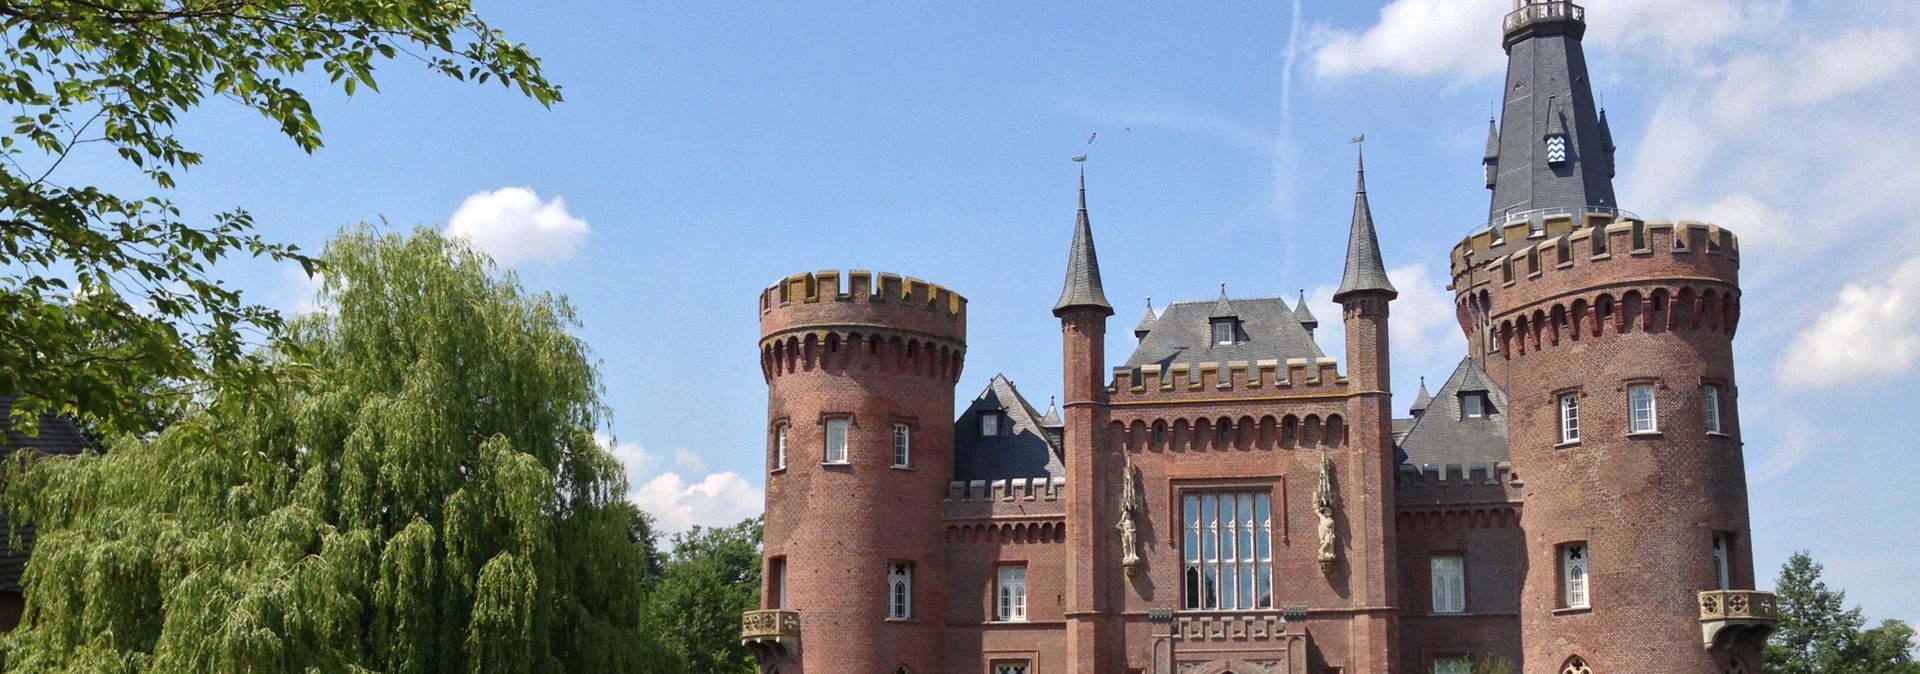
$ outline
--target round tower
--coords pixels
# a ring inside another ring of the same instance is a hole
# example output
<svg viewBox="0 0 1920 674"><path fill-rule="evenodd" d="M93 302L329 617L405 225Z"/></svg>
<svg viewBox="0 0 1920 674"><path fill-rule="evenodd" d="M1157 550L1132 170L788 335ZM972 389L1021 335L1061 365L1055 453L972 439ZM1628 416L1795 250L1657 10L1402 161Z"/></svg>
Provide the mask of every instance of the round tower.
<svg viewBox="0 0 1920 674"><path fill-rule="evenodd" d="M962 370L965 348L965 298L919 279L857 271L825 271L789 277L760 293L761 363L768 390L765 556L762 609L743 618L743 638L760 658L763 670L794 674L805 672L941 673L944 665L945 586L941 502L951 476L955 385Z"/></svg>
<svg viewBox="0 0 1920 674"><path fill-rule="evenodd" d="M1525 672L1549 674L1648 671L1695 673L1759 672L1759 642L1772 625L1772 597L1753 589L1748 513L1731 342L1739 317L1738 240L1728 231L1700 223L1645 222L1609 211L1557 213L1540 219L1497 222L1454 247L1451 268L1459 315L1474 355L1509 395L1509 446L1514 474L1524 485L1523 529L1527 554L1521 608Z"/></svg>

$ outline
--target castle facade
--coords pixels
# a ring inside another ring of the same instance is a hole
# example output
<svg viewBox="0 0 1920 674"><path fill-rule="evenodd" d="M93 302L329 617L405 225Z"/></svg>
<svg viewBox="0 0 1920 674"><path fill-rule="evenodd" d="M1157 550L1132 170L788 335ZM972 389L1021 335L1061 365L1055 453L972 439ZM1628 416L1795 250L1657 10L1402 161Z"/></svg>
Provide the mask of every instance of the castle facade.
<svg viewBox="0 0 1920 674"><path fill-rule="evenodd" d="M965 357L966 299L949 289L900 275L829 271L792 275L760 294L761 364L768 386L766 523L762 607L743 616L742 637L767 673L810 674L1467 674L1504 659L1526 674L1758 674L1760 644L1775 622L1773 597L1755 587L1731 343L1739 319L1738 238L1713 224L1643 220L1614 201L1614 147L1605 114L1595 106L1583 58L1584 9L1565 0L1518 0L1504 27L1510 65L1501 120L1491 125L1483 167L1492 198L1488 222L1451 250L1451 287L1469 351L1442 385L1399 415L1391 406L1388 321L1397 293L1385 272L1361 166L1337 302L1346 345L1343 360L1321 352L1305 300L1227 297L1151 308L1132 331L1139 344L1126 360L1110 364L1103 349L1113 309L1104 295L1083 177L1063 291L1053 313L1060 319L1065 390L1043 413L999 375L954 418Z"/></svg>

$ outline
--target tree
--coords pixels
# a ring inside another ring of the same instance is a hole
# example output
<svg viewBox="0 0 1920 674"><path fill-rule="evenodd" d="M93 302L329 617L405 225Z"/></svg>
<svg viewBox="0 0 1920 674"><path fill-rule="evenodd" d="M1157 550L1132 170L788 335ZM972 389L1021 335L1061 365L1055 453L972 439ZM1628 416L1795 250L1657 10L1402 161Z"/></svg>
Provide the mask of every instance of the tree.
<svg viewBox="0 0 1920 674"><path fill-rule="evenodd" d="M752 657L740 643L740 614L758 607L761 581L761 550L763 519L756 517L722 529L697 527L673 537L673 551L659 582L648 595L645 623L651 633L660 635L683 660L688 671L710 673L738 672L750 674L756 670Z"/></svg>
<svg viewBox="0 0 1920 674"><path fill-rule="evenodd" d="M1765 650L1766 670L1778 674L1920 674L1912 653L1913 630L1898 620L1887 620L1878 627L1862 631L1865 621L1859 608L1845 608L1845 592L1829 588L1820 578L1823 568L1804 551L1794 553L1783 567L1775 587L1781 619Z"/></svg>
<svg viewBox="0 0 1920 674"><path fill-rule="evenodd" d="M255 233L252 216L239 209L194 225L161 194L175 186L174 174L202 162L202 155L181 144L172 131L183 115L214 96L254 109L308 153L321 146L321 128L301 87L305 71L320 70L348 94L377 88L373 67L404 57L455 79L496 80L547 106L560 100L560 91L543 78L537 58L481 20L466 0L0 0L0 101L14 113L12 133L0 138L0 335L0 392L21 392L15 420L28 427L45 411L120 430L150 430L171 417L184 382L196 381L240 358L248 344L282 326L279 314L251 303L209 275L209 266L234 253L296 261L311 275L317 262L292 246L273 244ZM80 154L122 164L154 187L150 194L65 182L58 169Z"/></svg>
<svg viewBox="0 0 1920 674"><path fill-rule="evenodd" d="M205 404L150 440L122 434L110 452L70 460L14 463L6 497L14 515L38 523L37 546L26 572L27 606L22 627L0 642L7 672L470 672L679 672L679 664L640 628L650 544L637 530L622 468L591 434L604 414L600 383L564 298L527 294L464 244L423 229L406 238L359 229L328 244L322 298L329 310L289 322L287 335L259 359L266 372L214 389Z"/></svg>

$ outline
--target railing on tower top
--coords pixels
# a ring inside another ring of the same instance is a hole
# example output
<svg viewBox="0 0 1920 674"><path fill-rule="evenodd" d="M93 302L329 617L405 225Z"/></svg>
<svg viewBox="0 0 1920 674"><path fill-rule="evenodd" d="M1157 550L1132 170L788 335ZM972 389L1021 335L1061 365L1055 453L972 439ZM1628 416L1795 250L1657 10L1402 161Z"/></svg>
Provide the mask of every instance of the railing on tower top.
<svg viewBox="0 0 1920 674"><path fill-rule="evenodd" d="M1530 233L1536 233L1544 230L1544 221L1550 215L1567 215L1577 219L1587 213L1599 213L1609 215L1615 220L1640 220L1639 215L1623 209L1594 206L1582 206L1580 207L1552 207L1510 212L1490 219L1484 227L1476 229L1475 233L1492 229L1497 238L1508 224L1526 221L1530 226Z"/></svg>
<svg viewBox="0 0 1920 674"><path fill-rule="evenodd" d="M1509 33L1538 22L1569 20L1584 22L1584 8L1567 0L1520 0L1519 8L1508 14L1505 19L1505 30Z"/></svg>

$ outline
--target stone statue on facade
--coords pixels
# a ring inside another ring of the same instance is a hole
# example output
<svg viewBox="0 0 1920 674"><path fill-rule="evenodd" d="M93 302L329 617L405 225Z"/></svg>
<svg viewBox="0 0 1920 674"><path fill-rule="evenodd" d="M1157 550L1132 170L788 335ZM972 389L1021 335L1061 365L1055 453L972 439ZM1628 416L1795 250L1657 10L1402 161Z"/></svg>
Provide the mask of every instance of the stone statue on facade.
<svg viewBox="0 0 1920 674"><path fill-rule="evenodd" d="M1138 552L1137 526L1134 520L1136 513L1144 509L1144 503L1138 488L1135 470L1128 456L1123 469L1119 522L1116 527L1119 532L1122 551L1122 564L1128 578L1137 575L1141 559Z"/></svg>
<svg viewBox="0 0 1920 674"><path fill-rule="evenodd" d="M1314 507L1318 517L1318 534L1320 547L1318 561L1323 574L1331 572L1336 560L1337 538L1334 516L1337 503L1337 492L1334 488L1332 475L1333 465L1323 448L1321 455L1319 484L1315 494Z"/></svg>

